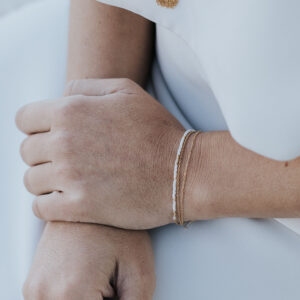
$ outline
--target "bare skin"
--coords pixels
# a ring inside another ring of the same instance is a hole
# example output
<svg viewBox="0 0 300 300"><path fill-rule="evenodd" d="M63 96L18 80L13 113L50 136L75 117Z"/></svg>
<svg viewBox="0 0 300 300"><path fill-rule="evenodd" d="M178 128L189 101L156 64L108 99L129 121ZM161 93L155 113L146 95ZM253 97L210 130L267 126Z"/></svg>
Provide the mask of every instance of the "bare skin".
<svg viewBox="0 0 300 300"><path fill-rule="evenodd" d="M22 146L22 153L25 161L37 163L53 162L47 164L31 167L25 177L26 185L31 192L37 195L34 205L34 210L38 217L50 220L92 222L126 228L137 229L157 227L171 222L171 181L172 173L169 162L175 160L175 153L183 128L165 109L139 87L128 80L78 81L72 83L72 94L77 96L59 101L34 103L21 109L17 116L17 124L22 131L28 134L35 132L44 132L38 135L29 137ZM300 173L300 158L290 162L288 167L283 163L264 158L238 145L227 132L207 132L198 137L189 172L185 205L185 219L196 220L224 217L300 217L300 191L298 180ZM54 149L58 137L60 142L67 150L54 153L46 150ZM56 170L67 170L58 174Z"/></svg>
<svg viewBox="0 0 300 300"><path fill-rule="evenodd" d="M225 217L268 218L296 218L300 217L300 188L299 184L300 172L300 158L287 162L277 161L266 158L251 151L243 147L236 143L228 132L225 131L221 132L209 132L205 133L198 139L195 153L192 158L191 164L193 167L188 185L190 201L190 209L193 213L190 215L190 219L209 219Z"/></svg>
<svg viewBox="0 0 300 300"><path fill-rule="evenodd" d="M47 225L40 243L27 281L24 287L24 299L74 300L111 298L125 300L129 299L136 300L144 299L151 300L153 295L155 279L153 267L154 265L150 239L145 237L143 232L132 232L96 225L64 223L49 223Z"/></svg>
<svg viewBox="0 0 300 300"><path fill-rule="evenodd" d="M173 160L176 149L176 143L185 130L174 117L147 93L135 83L122 79L99 79L71 83L69 93L78 95L62 99L40 102L38 107L34 104L26 107L22 119L22 128L29 136L23 144L21 152L24 160L33 167L28 170L24 179L25 185L29 191L37 196L33 206L34 212L41 218L48 220L61 220L103 224L130 229L148 229L169 223L172 218L170 200L172 181ZM31 109L38 110L37 115ZM40 133L31 135L34 131ZM25 117L29 114L30 118Z"/></svg>
<svg viewBox="0 0 300 300"><path fill-rule="evenodd" d="M125 300L152 299L155 285L155 280L153 256L151 246L147 232L134 232L110 228L100 225L78 224L59 222L48 222L39 245L34 262L23 289L25 299L32 300L102 299L107 296ZM68 79L119 77L128 77L140 84L145 82L151 61L153 25L137 16L125 11L100 4L92 0L71 0L71 6L68 75ZM119 55L119 47L124 47L122 51L123 55ZM124 21L121 25L118 21L120 17Z"/></svg>
<svg viewBox="0 0 300 300"><path fill-rule="evenodd" d="M34 202L34 210L37 216L46 220L57 220L96 223L130 229L141 229L157 227L172 222L171 194L173 169L178 144L184 130L177 120L139 86L131 81L120 79L76 81L70 85L70 89L75 96L53 101L48 101L30 104L21 110L19 128L28 134L35 132L42 132L28 138L22 146L24 162L34 165L25 175L25 183L29 191L38 196ZM300 158L290 163L287 168L284 163L270 160L260 156L238 145L227 132L212 132L199 135L191 162L186 193L185 216L187 220L199 220L223 217L300 217L299 193Z"/></svg>
<svg viewBox="0 0 300 300"><path fill-rule="evenodd" d="M170 161L175 161L175 152L183 129L179 123L137 85L128 80L75 81L71 85L72 95L78 95L51 102L41 102L29 105L20 110L17 116L18 127L30 136L22 146L22 156L30 165L33 161L43 163L32 167L25 177L26 186L37 195L34 208L37 215L48 220L58 220L92 222L128 228L143 228L154 227L171 222L171 181ZM194 220L227 217L300 217L299 192L300 159L294 160L287 165L260 156L238 145L227 132L208 132L198 137L188 176L185 205L186 220ZM64 150L58 154L46 152L54 147L53 136L58 133ZM49 166L58 165L61 171L59 175ZM73 190L75 186L80 188L75 197ZM82 121L85 126L78 126L78 120ZM120 179L115 174L121 174ZM150 205L150 199L155 199ZM169 206L165 208L168 200ZM113 191L113 196L108 191ZM158 216L152 213L157 212Z"/></svg>
<svg viewBox="0 0 300 300"><path fill-rule="evenodd" d="M150 22L139 16L122 9L117 8L104 5L93 0L71 0L71 12L67 80L93 78L128 78L141 85L144 85L148 76L151 64L153 51L154 29L154 25Z"/></svg>

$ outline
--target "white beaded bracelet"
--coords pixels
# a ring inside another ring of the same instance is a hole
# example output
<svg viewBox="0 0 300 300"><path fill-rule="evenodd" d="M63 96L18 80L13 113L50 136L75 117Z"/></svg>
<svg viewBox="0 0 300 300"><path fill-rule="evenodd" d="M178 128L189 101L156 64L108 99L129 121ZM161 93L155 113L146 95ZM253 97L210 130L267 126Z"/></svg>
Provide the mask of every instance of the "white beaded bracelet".
<svg viewBox="0 0 300 300"><path fill-rule="evenodd" d="M180 142L177 152L177 154L174 166L173 183L172 199L173 217L173 221L176 222L177 218L176 219L177 211L176 196L178 191L177 190L177 180L178 164L179 158L181 154L183 146L183 144L187 135L192 132L195 132L195 130L189 129L190 130L186 130L181 139Z"/></svg>

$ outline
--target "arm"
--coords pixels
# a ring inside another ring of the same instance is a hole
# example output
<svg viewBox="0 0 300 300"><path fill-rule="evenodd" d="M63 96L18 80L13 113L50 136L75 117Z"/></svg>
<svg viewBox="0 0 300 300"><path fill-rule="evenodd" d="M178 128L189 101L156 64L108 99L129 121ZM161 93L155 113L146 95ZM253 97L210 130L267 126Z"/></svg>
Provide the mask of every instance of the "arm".
<svg viewBox="0 0 300 300"><path fill-rule="evenodd" d="M172 222L172 191L173 169L178 145L184 131L180 123L153 98L133 82L115 79L77 81L71 85L72 94L77 96L56 101L35 103L24 108L23 115L23 130L28 132L38 130L42 124L37 123L35 110L45 113L45 126L52 127L52 139L46 139L44 145L50 144L55 153L48 154L62 172L57 172L50 167L46 170L36 166L25 175L25 182L29 191L37 195L33 208L37 216L46 220L76 221L103 224L130 229L144 229L161 226ZM187 179L185 203L185 220L196 220L223 217L300 217L299 194L300 159L292 160L288 165L262 157L238 145L227 132L207 132L198 136ZM63 193L46 196L42 193L61 183ZM30 136L26 142L32 149L36 143ZM24 151L27 161L36 157L28 151ZM61 158L61 153L71 154ZM86 128L92 129L86 134ZM85 151L88 144L90 151ZM51 114L56 116L50 119Z"/></svg>
<svg viewBox="0 0 300 300"><path fill-rule="evenodd" d="M137 15L121 9L98 3L96 0L72 0L70 11L70 24L69 47L67 80L90 78L128 78L136 82L141 85L145 84L152 60L153 44L154 27L152 23Z"/></svg>
<svg viewBox="0 0 300 300"><path fill-rule="evenodd" d="M238 145L232 138L228 132L208 132L199 137L190 166L191 166L187 189L187 199L191 199L186 204L187 218L194 220L221 217L300 217L300 186L298 182L300 175L300 158L288 163L274 161L258 155ZM136 16L144 25L148 22ZM143 49L148 56L150 47ZM137 61L131 56L130 64ZM114 45L113 49L119 49L120 45ZM147 45L143 40L139 46ZM85 57L93 57L93 55L81 55ZM86 60L83 65L87 66L89 64ZM79 78L89 77L84 74ZM84 49L93 49L93 47L88 47ZM145 61L144 57L138 61Z"/></svg>
<svg viewBox="0 0 300 300"><path fill-rule="evenodd" d="M65 171L57 174L50 169L33 168L25 176L28 189L38 196L34 203L34 211L38 217L48 220L57 220L91 222L112 225L125 228L143 229L172 223L172 174L178 144L184 130L177 120L139 86L130 81L105 79L103 80L80 80L71 86L72 94L77 97L57 101L34 103L22 109L16 118L20 129L27 133L38 132L43 125L52 130L53 140L44 139L40 146L49 145L58 152L62 150L73 155L62 160L56 154L46 153ZM185 206L186 219L193 220L235 216L246 217L300 217L300 191L299 179L300 173L300 159L294 160L287 165L262 157L238 145L227 132L210 132L199 135L191 164L187 184ZM35 149L36 141L30 137L25 142L23 155L26 162L37 158L27 149ZM43 196L43 190L51 190L58 180L66 182L61 188L65 193ZM42 187L43 178L53 178L53 182L49 181ZM43 122L39 122L37 112L44 115ZM92 150L85 156L87 143ZM87 137L85 128L93 128ZM74 178L73 174L80 174L80 178ZM54 111L55 118L49 118ZM79 191L71 187L77 186Z"/></svg>
<svg viewBox="0 0 300 300"><path fill-rule="evenodd" d="M189 212L190 219L204 219L224 217L250 217L259 218L282 217L292 218L293 217L300 217L300 187L299 183L300 173L300 158L287 162L281 162L269 159L252 152L248 150L236 143L228 132L208 132L199 136L194 154L191 163L191 174L188 188L189 192L190 205Z"/></svg>
<svg viewBox="0 0 300 300"><path fill-rule="evenodd" d="M55 222L48 222L38 246L34 261L23 289L24 300L52 300L56 299L79 300L87 299L92 300L114 299L125 300L129 299L136 300L144 299L148 300L152 299L155 286L154 263L150 238L143 232L132 232L98 225Z"/></svg>
<svg viewBox="0 0 300 300"><path fill-rule="evenodd" d="M146 232L131 232L98 225L66 223L62 222L49 222L46 227L41 240L32 266L23 290L24 298L32 300L43 299L98 299L109 298L118 295L118 299L152 299L155 283L154 264L150 238ZM145 82L151 59L151 44L152 25L136 16L122 10L99 4L93 0L73 0L71 4L70 33L70 39L68 67L68 79L98 77L130 77L141 84ZM121 57L118 52L119 47L124 47ZM122 26L117 21L118 17L123 20ZM141 42L144 46L139 48Z"/></svg>

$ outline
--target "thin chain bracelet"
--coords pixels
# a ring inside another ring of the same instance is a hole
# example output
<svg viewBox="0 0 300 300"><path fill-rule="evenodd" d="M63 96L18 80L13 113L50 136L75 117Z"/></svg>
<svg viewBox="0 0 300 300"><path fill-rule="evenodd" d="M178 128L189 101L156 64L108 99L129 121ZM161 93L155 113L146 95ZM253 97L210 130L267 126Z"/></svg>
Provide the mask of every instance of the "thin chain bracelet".
<svg viewBox="0 0 300 300"><path fill-rule="evenodd" d="M185 190L187 178L188 169L189 169L190 162L195 145L196 140L198 135L203 132L200 131L198 131L195 133L194 134L191 147L189 153L186 164L185 169L183 174L181 194L180 197L180 217L179 219L180 225L184 226L185 225L184 220L184 204Z"/></svg>
<svg viewBox="0 0 300 300"><path fill-rule="evenodd" d="M174 167L173 182L172 201L173 217L173 221L178 224L178 212L180 211L177 211L178 205L178 197L179 183L179 179L181 163L182 155L184 147L185 144L187 139L191 134L195 132L195 130L190 129L186 131L185 132L180 141L179 147L178 148L175 162Z"/></svg>
<svg viewBox="0 0 300 300"><path fill-rule="evenodd" d="M180 155L179 155L177 171L176 190L176 218L176 223L177 225L181 225L180 221L181 219L181 212L182 210L180 198L181 184L181 168L183 160L185 154L186 146L190 137L191 137L194 132L195 131L192 131L188 133L185 138L182 145L182 149Z"/></svg>

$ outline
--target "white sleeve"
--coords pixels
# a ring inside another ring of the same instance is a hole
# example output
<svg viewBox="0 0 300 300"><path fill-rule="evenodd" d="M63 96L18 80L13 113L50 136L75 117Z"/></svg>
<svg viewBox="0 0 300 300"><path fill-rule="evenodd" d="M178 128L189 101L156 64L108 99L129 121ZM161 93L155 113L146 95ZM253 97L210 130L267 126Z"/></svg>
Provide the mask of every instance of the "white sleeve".
<svg viewBox="0 0 300 300"><path fill-rule="evenodd" d="M169 29L175 34L181 37L197 56L200 63L204 71L205 79L215 96L218 102L233 138L244 147L267 157L278 160L289 160L300 156L300 36L299 30L300 10L300 1L293 0L287 5L285 0L243 0L212 1L202 0L181 0L176 8L169 9L158 6L155 0L100 0L101 2L118 6L135 12Z"/></svg>
<svg viewBox="0 0 300 300"><path fill-rule="evenodd" d="M159 21L161 13L160 12L160 7L156 4L156 0L96 0L99 2L110 5L122 8L131 11L148 19L156 23L157 22Z"/></svg>

